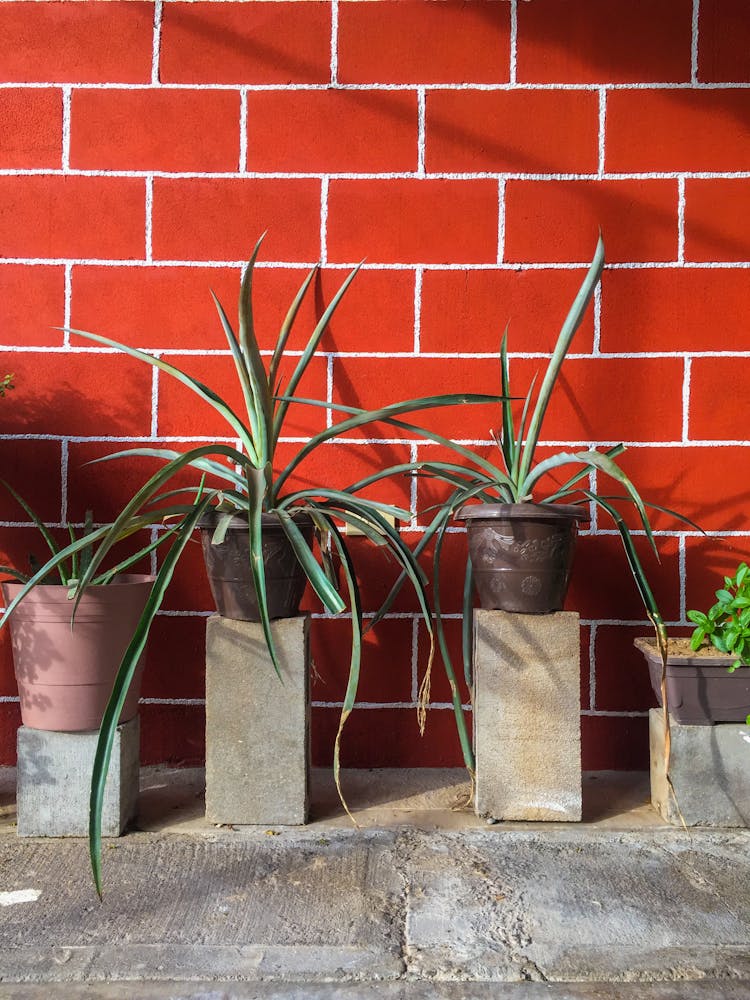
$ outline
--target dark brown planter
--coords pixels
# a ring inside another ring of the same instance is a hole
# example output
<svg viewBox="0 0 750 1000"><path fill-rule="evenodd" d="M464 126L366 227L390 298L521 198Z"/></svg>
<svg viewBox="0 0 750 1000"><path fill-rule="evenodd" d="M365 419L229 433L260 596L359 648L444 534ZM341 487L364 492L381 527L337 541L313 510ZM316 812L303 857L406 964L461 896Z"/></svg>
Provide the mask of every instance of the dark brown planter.
<svg viewBox="0 0 750 1000"><path fill-rule="evenodd" d="M723 656L717 652L715 656L668 656L666 673L667 697L670 714L677 723L692 725L710 725L721 722L744 722L750 711L750 668L741 667L731 674L727 669L734 661L734 657ZM647 659L652 687L660 705L662 704L661 691L662 662L654 640L649 638L636 638L633 643Z"/></svg>
<svg viewBox="0 0 750 1000"><path fill-rule="evenodd" d="M68 599L69 588L62 585L37 585L13 611L9 623L23 725L36 729L66 732L93 731L99 728L123 656L133 636L154 582L153 576L124 574L111 584L89 587L82 597L71 629L72 601ZM120 722L128 721L137 714L143 663L142 657L127 697ZM3 582L3 596L7 606L22 589L21 583Z"/></svg>
<svg viewBox="0 0 750 1000"><path fill-rule="evenodd" d="M589 517L587 510L571 505L519 504L472 504L460 508L455 517L467 522L469 552L475 584L482 608L530 614L550 613L562 609L568 588L579 521L587 521Z"/></svg>
<svg viewBox="0 0 750 1000"><path fill-rule="evenodd" d="M250 551L247 519L239 517L233 518L223 542L214 546L211 541L216 522L216 515L212 514L199 524L204 558L212 594L219 614L229 619L259 622L260 618L257 599L250 566ZM269 615L272 619L297 616L307 581L304 571L300 565L276 515L270 513L262 515L262 544ZM313 522L306 514L294 518L309 545L313 542Z"/></svg>

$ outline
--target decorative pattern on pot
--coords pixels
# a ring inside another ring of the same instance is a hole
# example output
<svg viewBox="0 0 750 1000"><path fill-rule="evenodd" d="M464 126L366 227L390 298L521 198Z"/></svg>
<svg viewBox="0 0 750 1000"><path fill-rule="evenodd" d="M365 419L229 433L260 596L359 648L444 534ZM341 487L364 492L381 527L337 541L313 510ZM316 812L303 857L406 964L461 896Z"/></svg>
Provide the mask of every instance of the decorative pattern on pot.
<svg viewBox="0 0 750 1000"><path fill-rule="evenodd" d="M469 551L475 584L482 608L533 614L548 613L562 609L569 584L578 522L589 518L587 511L572 505L526 504L479 504L463 506L457 513L457 518L467 522Z"/></svg>

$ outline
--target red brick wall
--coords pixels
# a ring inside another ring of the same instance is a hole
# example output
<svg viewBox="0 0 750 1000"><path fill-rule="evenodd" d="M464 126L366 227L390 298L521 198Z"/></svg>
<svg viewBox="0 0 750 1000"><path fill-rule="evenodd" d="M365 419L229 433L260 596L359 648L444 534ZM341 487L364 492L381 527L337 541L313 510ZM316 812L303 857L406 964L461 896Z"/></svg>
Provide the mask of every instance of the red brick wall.
<svg viewBox="0 0 750 1000"><path fill-rule="evenodd" d="M354 261L367 258L310 374L310 391L370 404L409 393L497 387L499 334L509 318L513 377L521 387L543 363L602 226L609 263L594 308L580 333L544 433L549 445L628 443L623 463L647 496L700 520L707 539L656 514L662 564L647 561L667 621L684 626L686 609L710 600L714 573L747 555L748 440L742 403L750 336L747 317L750 288L750 21L745 0L506 0L479 2L89 2L0 3L0 334L3 350L0 372L14 371L19 387L1 405L3 474L34 501L50 524L80 519L89 505L103 521L146 472L143 465L118 473L82 463L127 443L201 439L221 429L183 391L127 358L72 342L58 327L85 327L158 351L211 382L230 373L207 288L232 305L241 268L258 233L268 228L257 285L259 322L267 343L306 267L324 261L318 307ZM646 711L653 701L631 637L649 630L612 528L600 518L582 541L569 605L582 613L584 763L589 768L644 766L646 759ZM367 642L361 709L350 721L343 758L361 766L460 763L445 683L436 679L427 735L417 738L414 703L427 641L406 593L394 613ZM191 552L156 624L143 708L145 761L197 761L203 753L203 634L210 602L198 555ZM327 761L344 686L347 623L318 616L315 623L314 740L316 760ZM353 440L329 446L309 472L327 472L342 485L376 462L437 454L424 442ZM10 761L18 709L5 636L1 678L2 761ZM21 559L34 542L27 522L0 496L4 558ZM456 643L464 535L450 536L445 608ZM496 416L485 411L435 419L437 428L484 445ZM408 541L417 541L433 489L396 483L384 493L414 505ZM376 607L391 572L360 544L368 611ZM306 413L294 432L303 435L323 417Z"/></svg>

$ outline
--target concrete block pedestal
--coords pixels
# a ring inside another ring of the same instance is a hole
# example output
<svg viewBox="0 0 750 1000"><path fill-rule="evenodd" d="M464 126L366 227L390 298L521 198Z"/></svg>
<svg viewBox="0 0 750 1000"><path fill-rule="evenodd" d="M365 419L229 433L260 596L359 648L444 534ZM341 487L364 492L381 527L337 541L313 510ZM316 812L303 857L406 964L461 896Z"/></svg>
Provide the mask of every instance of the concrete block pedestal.
<svg viewBox="0 0 750 1000"><path fill-rule="evenodd" d="M476 766L476 814L496 820L581 821L582 785L580 727L580 649L579 614L562 611L547 615L527 615L498 611L478 610L474 611L474 727Z"/></svg>
<svg viewBox="0 0 750 1000"><path fill-rule="evenodd" d="M665 729L662 709L652 709L649 715L651 781L651 800L654 807L667 822L681 827L680 812L687 826L750 827L750 726L740 723L723 723L715 725L683 725L670 719L671 749L669 772L677 801L668 787L665 763Z"/></svg>
<svg viewBox="0 0 750 1000"><path fill-rule="evenodd" d="M226 824L297 825L306 823L308 813L310 752L309 731L309 615L271 622L281 667L281 681L274 670L260 623L230 620L215 614L208 619L206 654L206 818L213 822Z"/></svg>
<svg viewBox="0 0 750 1000"><path fill-rule="evenodd" d="M17 736L17 832L19 836L56 837L88 837L90 783L99 732L71 733L46 731L20 726ZM140 732L138 716L117 728L103 804L102 829L103 836L119 836L136 813L138 800L140 758L139 754Z"/></svg>

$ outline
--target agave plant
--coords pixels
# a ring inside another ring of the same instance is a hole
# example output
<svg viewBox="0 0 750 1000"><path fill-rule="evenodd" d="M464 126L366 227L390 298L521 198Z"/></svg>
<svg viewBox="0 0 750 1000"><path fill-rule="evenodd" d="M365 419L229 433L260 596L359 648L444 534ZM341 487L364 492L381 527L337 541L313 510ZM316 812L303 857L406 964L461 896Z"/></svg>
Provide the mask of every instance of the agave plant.
<svg viewBox="0 0 750 1000"><path fill-rule="evenodd" d="M666 508L646 502L614 459L626 449L622 443L601 452L596 449L565 451L535 463L535 456L543 423L564 360L602 273L605 250L600 236L593 259L564 322L537 394L534 378L524 398L519 420L515 420L509 373L506 328L500 349L502 428L494 435L500 458L494 462L457 443L414 427L410 430L450 448L464 465L424 462L419 464L418 474L440 480L451 488L450 495L439 507L413 553L418 556L434 537L432 602L436 618L436 633L452 694L454 712L465 764L473 775L474 763L472 745L464 717L455 671L447 646L441 615L439 569L445 532L458 508L473 498L486 503L541 503L594 504L614 522L622 541L626 558L648 616L654 627L661 656L666 663L666 628L626 522L616 504L622 500L634 507L652 550L659 559L646 508L662 510L697 528L692 521ZM463 662L467 688L472 690L471 637L473 597L471 561L467 560L463 594ZM575 471L554 493L536 500L533 492L545 474L564 466L575 466ZM592 472L602 473L624 490L624 495L600 494L583 485ZM404 579L402 574L376 616L375 621L388 611ZM403 427L408 426L400 421L391 421Z"/></svg>
<svg viewBox="0 0 750 1000"><path fill-rule="evenodd" d="M497 401L497 396L460 394L401 401L371 412L349 407L349 416L311 437L278 474L274 472L274 458L294 396L333 314L359 268L349 274L321 316L281 392L280 368L296 316L319 267L310 270L287 312L267 368L253 327L252 284L261 236L245 271L240 288L238 332L234 330L219 300L213 296L242 392L245 412L240 416L222 397L221 393L158 357L105 337L77 329L69 332L127 354L177 380L220 414L227 424L227 438L239 440L239 447L219 442L197 446L181 452L165 448L134 447L106 456L102 461L138 456L158 460L160 467L123 507L115 521L60 550L32 577L0 621L1 626L24 595L63 560L96 543L77 581L75 607L115 543L145 528L167 524L172 543L163 560L143 616L124 657L101 726L92 776L90 811L90 857L97 890L101 896L101 817L104 789L117 722L152 623L181 556L201 518L211 509L217 516L214 541L221 542L230 520L239 514L247 520L251 572L264 633L274 668L280 672L268 610L261 533L262 514L275 514L312 588L329 613L351 610L352 638L349 676L334 748L334 771L340 795L340 742L343 725L354 707L359 677L363 621L358 585L342 525L348 525L391 554L417 593L421 613L432 637L432 625L426 575L390 520L410 520L411 511L362 497L362 489L388 476L413 470L412 464L385 468L341 490L322 486L289 490L290 477L310 453L327 442L367 423L387 421L412 410L463 403ZM317 558L294 520L301 511L312 519L320 544ZM192 487L177 487L175 477L187 468L195 471L198 482ZM342 597L331 551L338 555L345 583ZM206 484L207 477L220 483L215 488ZM317 405L330 408L324 400L311 400Z"/></svg>

